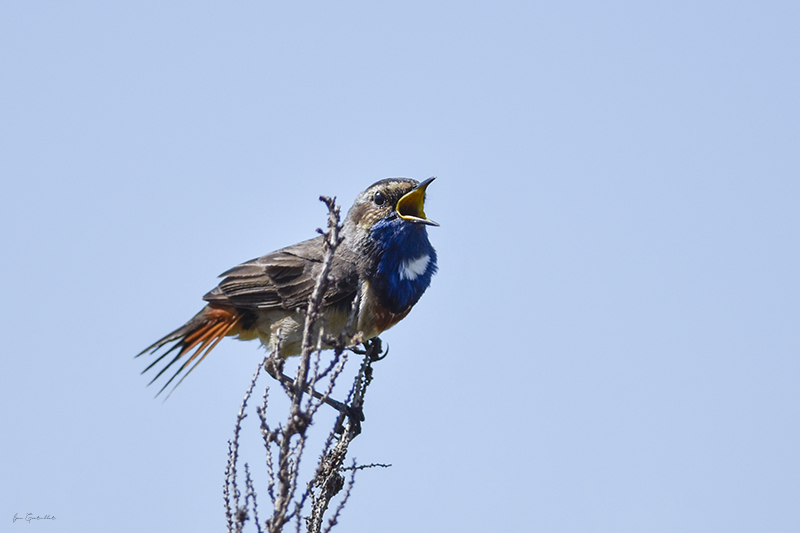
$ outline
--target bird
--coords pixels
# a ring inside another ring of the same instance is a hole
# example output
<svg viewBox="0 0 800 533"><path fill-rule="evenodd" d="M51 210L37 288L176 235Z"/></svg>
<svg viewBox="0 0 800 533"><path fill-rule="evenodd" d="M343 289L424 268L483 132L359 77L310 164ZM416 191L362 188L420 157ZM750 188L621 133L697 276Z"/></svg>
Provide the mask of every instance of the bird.
<svg viewBox="0 0 800 533"><path fill-rule="evenodd" d="M430 285L432 277L438 269L436 252L428 239L427 226L440 226L425 215L424 206L427 188L436 177L419 182L410 178L388 178L377 181L358 195L343 221L341 230L342 242L336 249L330 265L328 286L322 300L321 313L324 331L330 335L339 336L349 324L353 338L365 340L373 339L405 318ZM322 266L325 236L321 235L235 266L221 274L222 281L204 296L205 306L189 321L143 350L136 357L149 352L155 354L165 347L171 345L143 370L143 374L157 365L171 353L177 352L147 385L152 384L176 363L182 362L156 396L185 371L174 387L179 385L224 337L235 337L241 340L259 340L268 351L277 353L284 358L300 354L306 307Z"/></svg>

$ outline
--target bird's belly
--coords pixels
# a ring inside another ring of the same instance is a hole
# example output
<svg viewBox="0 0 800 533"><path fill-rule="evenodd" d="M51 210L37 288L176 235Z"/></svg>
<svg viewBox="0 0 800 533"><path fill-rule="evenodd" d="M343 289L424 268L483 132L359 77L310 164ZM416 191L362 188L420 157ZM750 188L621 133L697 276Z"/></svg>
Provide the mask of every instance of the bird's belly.
<svg viewBox="0 0 800 533"><path fill-rule="evenodd" d="M288 313L282 310L266 311L259 317L254 328L246 332L239 333L239 340L248 340L259 338L263 344L271 353L280 347L280 356L284 358L299 355L302 348L302 339L305 317L305 313L300 312ZM326 309L322 321L324 334L338 337L346 325L349 313L333 309ZM319 333L319 326L312 333L312 346L316 344ZM331 345L323 344L323 349L330 349Z"/></svg>
<svg viewBox="0 0 800 533"><path fill-rule="evenodd" d="M284 310L264 310L259 312L253 329L238 331L238 340L250 340L258 338L270 352L280 348L280 355L284 358L301 354L302 338L305 316L304 312L288 312ZM410 307L399 313L394 313L382 306L367 281L363 281L356 331L346 332L352 341L356 337L360 337L356 342L372 339L402 320L410 312ZM349 309L326 308L324 312L324 334L336 337L340 336L348 322ZM318 328L313 332L312 345L316 344L319 332ZM322 348L332 348L328 344Z"/></svg>

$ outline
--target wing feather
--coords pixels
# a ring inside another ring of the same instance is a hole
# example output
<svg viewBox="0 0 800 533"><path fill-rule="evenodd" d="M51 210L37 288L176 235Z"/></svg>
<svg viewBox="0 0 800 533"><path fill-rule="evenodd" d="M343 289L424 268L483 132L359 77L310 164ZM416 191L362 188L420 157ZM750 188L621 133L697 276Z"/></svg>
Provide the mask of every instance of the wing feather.
<svg viewBox="0 0 800 533"><path fill-rule="evenodd" d="M322 266L323 253L322 236L270 253L227 270L220 276L224 278L216 288L203 297L210 303L225 304L244 309L282 309L291 310L305 305L314 287L317 276ZM351 302L358 289L357 273L354 265L348 263L337 253L332 264L331 275L333 282L329 284L325 297L327 303Z"/></svg>

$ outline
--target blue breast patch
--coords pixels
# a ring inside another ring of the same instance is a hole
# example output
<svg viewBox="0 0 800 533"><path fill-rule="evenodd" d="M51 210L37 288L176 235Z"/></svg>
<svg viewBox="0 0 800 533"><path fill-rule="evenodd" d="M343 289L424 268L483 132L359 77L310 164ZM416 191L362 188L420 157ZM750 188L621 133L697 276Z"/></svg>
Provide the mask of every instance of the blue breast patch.
<svg viewBox="0 0 800 533"><path fill-rule="evenodd" d="M376 289L380 304L393 313L401 313L416 303L430 284L432 276L437 270L437 258L435 250L429 242L425 225L410 223L397 218L380 220L372 226L372 236L381 256L372 282Z"/></svg>

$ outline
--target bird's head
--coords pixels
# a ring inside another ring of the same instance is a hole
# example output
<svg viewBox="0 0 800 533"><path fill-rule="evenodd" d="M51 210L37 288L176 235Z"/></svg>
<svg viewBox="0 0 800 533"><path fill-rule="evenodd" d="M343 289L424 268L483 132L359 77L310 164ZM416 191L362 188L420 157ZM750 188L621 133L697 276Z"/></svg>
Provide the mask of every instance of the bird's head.
<svg viewBox="0 0 800 533"><path fill-rule="evenodd" d="M428 186L435 178L431 177L421 183L413 179L407 178L389 178L378 181L359 194L347 215L345 224L355 226L359 229L369 232L377 222L384 220L389 223L396 223L400 228L406 224L439 226L436 222L428 219L424 212L425 191Z"/></svg>
<svg viewBox="0 0 800 533"><path fill-rule="evenodd" d="M344 226L345 246L350 249L365 274L381 295L382 305L396 313L409 308L417 301L430 283L431 277L437 270L436 253L428 239L426 227L439 225L428 218L424 211L426 189L435 178L431 177L422 182L407 178L390 178L379 181L370 186L357 197L345 220Z"/></svg>

